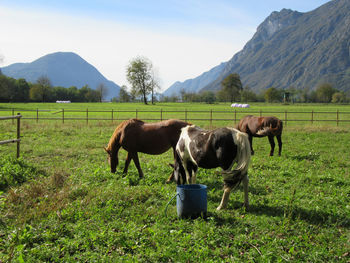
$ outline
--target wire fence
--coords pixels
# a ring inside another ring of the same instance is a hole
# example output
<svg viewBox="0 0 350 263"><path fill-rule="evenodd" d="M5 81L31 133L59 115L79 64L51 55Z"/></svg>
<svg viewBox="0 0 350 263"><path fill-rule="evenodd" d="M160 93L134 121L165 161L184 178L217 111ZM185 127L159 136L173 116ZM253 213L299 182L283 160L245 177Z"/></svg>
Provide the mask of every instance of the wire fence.
<svg viewBox="0 0 350 263"><path fill-rule="evenodd" d="M350 112L342 111L286 111L265 111L261 110L257 111L247 109L217 110L137 110L139 109L131 110L89 110L88 108L83 110L75 110L63 109L59 110L27 109L21 109L22 119L31 120L38 122L46 120L54 120L64 123L68 121L83 121L87 124L93 121L106 121L117 122L133 118L137 118L146 121L159 121L174 118L190 122L196 122L205 123L210 126L227 125L237 124L240 119L246 115L265 116L274 116L284 121L284 125L303 124L328 123L337 126L350 124ZM15 111L19 111L19 109L1 109L2 115L14 115Z"/></svg>

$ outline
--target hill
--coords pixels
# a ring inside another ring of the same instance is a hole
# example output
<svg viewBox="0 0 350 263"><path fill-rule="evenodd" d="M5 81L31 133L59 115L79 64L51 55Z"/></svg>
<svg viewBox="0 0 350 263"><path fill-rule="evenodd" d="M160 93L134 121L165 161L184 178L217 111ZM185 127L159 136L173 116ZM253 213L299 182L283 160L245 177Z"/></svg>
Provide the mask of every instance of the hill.
<svg viewBox="0 0 350 263"><path fill-rule="evenodd" d="M4 75L18 79L19 78L23 78L30 82L36 82L37 79L42 76L47 76L50 80L52 85L55 86L69 87L74 86L80 88L86 85L95 90L101 83L104 84L108 91L105 98L108 100L119 95L120 87L113 82L108 80L93 66L76 54L71 52L58 52L56 53L48 54L30 63L15 63L1 69Z"/></svg>
<svg viewBox="0 0 350 263"><path fill-rule="evenodd" d="M305 13L284 9L279 12L273 12L258 27L256 32L250 41L225 64L218 77L212 79L210 83L202 86L199 90L211 90L215 91L221 89L221 81L228 75L232 73L239 73L244 86L248 86L256 92L266 89L272 86L283 89L292 86L298 89L310 88L315 89L319 83L329 82L337 89L350 92L350 0L333 0L310 12ZM177 84L179 89L186 86ZM204 74L194 79L202 79Z"/></svg>

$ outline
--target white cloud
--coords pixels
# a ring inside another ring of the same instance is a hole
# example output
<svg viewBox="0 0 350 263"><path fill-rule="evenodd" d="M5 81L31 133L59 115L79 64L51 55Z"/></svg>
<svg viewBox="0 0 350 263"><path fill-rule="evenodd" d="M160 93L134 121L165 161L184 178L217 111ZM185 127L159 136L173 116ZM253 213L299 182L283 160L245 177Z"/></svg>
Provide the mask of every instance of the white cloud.
<svg viewBox="0 0 350 263"><path fill-rule="evenodd" d="M49 12L37 11L21 11L8 8L0 8L0 33L2 37L0 41L0 52L4 57L4 65L20 62L30 62L46 54L61 51L71 51L76 53L93 65L106 77L120 85L127 84L125 77L125 69L130 59L138 55L147 56L159 71L163 91L176 81L183 81L189 78L193 78L217 65L221 62L229 60L233 54L240 50L253 33L253 29L246 29L239 31L232 29L197 25L192 28L182 24L177 28L169 27L169 31L164 30L167 26L163 26L161 30L148 28L140 26L133 26L112 21L91 18L82 16L77 17Z"/></svg>

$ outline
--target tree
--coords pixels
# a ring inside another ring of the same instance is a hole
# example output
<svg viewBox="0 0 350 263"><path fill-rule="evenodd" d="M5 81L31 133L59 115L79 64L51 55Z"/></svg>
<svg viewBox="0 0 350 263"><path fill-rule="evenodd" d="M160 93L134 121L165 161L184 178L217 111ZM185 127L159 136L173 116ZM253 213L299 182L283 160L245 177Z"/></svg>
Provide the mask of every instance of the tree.
<svg viewBox="0 0 350 263"><path fill-rule="evenodd" d="M240 78L240 76L236 73L234 73L229 75L222 81L221 85L223 86L223 90L226 94L230 100L232 102L240 99L240 97L242 90L243 90L242 85Z"/></svg>
<svg viewBox="0 0 350 263"><path fill-rule="evenodd" d="M108 91L106 86L102 83L100 83L97 88L96 91L98 92L99 96L99 102L102 102L103 100L103 99L107 93Z"/></svg>
<svg viewBox="0 0 350 263"><path fill-rule="evenodd" d="M337 92L339 90L334 89L331 84L327 83L322 83L316 90L316 94L318 102L322 102L327 103L331 102L333 94Z"/></svg>
<svg viewBox="0 0 350 263"><path fill-rule="evenodd" d="M15 86L14 101L19 102L25 102L29 100L29 93L30 87L26 80L22 78L15 80Z"/></svg>
<svg viewBox="0 0 350 263"><path fill-rule="evenodd" d="M284 92L273 87L271 87L266 90L264 95L265 101L270 103L271 102L280 102L282 99L282 92Z"/></svg>
<svg viewBox="0 0 350 263"><path fill-rule="evenodd" d="M332 96L332 103L342 103L346 102L346 94L343 92L335 92Z"/></svg>
<svg viewBox="0 0 350 263"><path fill-rule="evenodd" d="M242 102L252 102L257 101L257 97L255 93L247 86L243 88L241 95Z"/></svg>
<svg viewBox="0 0 350 263"><path fill-rule="evenodd" d="M213 104L215 101L215 93L211 91L205 91L201 93L201 99L202 101L207 103L209 104Z"/></svg>
<svg viewBox="0 0 350 263"><path fill-rule="evenodd" d="M48 101L50 93L51 85L51 83L48 77L46 76L43 76L39 77L36 83L38 85L36 89L37 94L35 95L40 96L42 102Z"/></svg>
<svg viewBox="0 0 350 263"><path fill-rule="evenodd" d="M131 60L127 68L127 81L131 84L132 90L132 94L141 95L145 104L147 104L147 97L151 91L153 98L153 93L155 88L159 86L154 76L153 66L150 60L144 57L138 57Z"/></svg>
<svg viewBox="0 0 350 263"><path fill-rule="evenodd" d="M127 88L124 84L120 89L119 96L120 103L121 102L130 102L131 100L131 95L128 93Z"/></svg>

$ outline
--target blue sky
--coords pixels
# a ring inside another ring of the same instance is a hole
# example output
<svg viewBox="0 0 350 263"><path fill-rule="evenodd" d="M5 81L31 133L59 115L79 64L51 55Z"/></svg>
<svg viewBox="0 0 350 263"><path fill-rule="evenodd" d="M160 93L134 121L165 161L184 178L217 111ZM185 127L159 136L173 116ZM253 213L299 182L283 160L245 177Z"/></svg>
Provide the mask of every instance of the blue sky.
<svg viewBox="0 0 350 263"><path fill-rule="evenodd" d="M129 61L136 56L144 56L150 59L156 69L163 91L176 81L183 81L189 78L193 78L221 63L228 60L237 52L242 49L244 45L253 35L258 25L272 12L287 8L302 12L308 12L329 1L326 0L248 0L242 1L230 0L171 0L167 1L153 0L143 1L123 0L75 0L62 0L58 1L48 0L0 0L0 55L3 59L0 66L4 66L18 62L30 62L44 55L58 51L71 51L76 53L92 64L106 77L120 85L128 85L125 78L125 70Z"/></svg>

